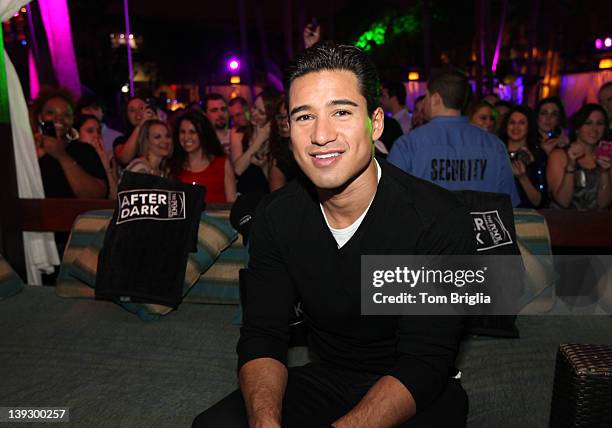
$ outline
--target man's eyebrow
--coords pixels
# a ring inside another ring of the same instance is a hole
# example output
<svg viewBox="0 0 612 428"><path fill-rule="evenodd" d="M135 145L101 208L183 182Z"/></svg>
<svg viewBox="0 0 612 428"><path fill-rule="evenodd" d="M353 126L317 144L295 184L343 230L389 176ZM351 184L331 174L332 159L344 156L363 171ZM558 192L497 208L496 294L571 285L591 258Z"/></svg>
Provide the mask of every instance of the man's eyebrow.
<svg viewBox="0 0 612 428"><path fill-rule="evenodd" d="M294 116L293 115L306 110L310 110L311 108L311 106L307 105L302 105L292 109L290 113L290 116Z"/></svg>
<svg viewBox="0 0 612 428"><path fill-rule="evenodd" d="M348 105L355 107L358 107L358 104L351 100L347 99L339 99L337 100L333 100L329 102L328 103L329 106Z"/></svg>
<svg viewBox="0 0 612 428"><path fill-rule="evenodd" d="M327 103L328 106L349 105L355 107L359 107L359 105L353 101L348 99L338 99L336 100L332 100ZM303 111L312 109L312 107L308 105L303 105L295 108L291 110L290 115L291 117L295 114Z"/></svg>

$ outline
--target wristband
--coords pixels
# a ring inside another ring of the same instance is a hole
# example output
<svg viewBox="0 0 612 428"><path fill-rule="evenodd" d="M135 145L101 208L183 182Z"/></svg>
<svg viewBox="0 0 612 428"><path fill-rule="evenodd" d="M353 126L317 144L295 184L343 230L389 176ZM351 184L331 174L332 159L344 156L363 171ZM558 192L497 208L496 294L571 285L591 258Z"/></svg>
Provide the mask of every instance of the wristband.
<svg viewBox="0 0 612 428"><path fill-rule="evenodd" d="M576 169L570 169L566 168L565 171L566 174L572 174L576 172Z"/></svg>

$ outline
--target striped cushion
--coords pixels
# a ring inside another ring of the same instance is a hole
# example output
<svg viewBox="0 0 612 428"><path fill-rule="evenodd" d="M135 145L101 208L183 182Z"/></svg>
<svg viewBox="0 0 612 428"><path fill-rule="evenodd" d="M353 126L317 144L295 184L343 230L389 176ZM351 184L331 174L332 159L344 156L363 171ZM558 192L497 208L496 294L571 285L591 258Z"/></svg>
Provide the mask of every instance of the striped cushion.
<svg viewBox="0 0 612 428"><path fill-rule="evenodd" d="M0 301L4 300L14 295L19 293L22 289L24 285L21 279L13 270L6 260L0 254Z"/></svg>
<svg viewBox="0 0 612 428"><path fill-rule="evenodd" d="M550 235L544 216L534 210L528 209L514 209L514 218L518 244L523 260L528 280L526 286L528 304L523 308L522 313L537 313L548 312L553 306L553 288L555 277Z"/></svg>
<svg viewBox="0 0 612 428"><path fill-rule="evenodd" d="M238 234L229 225L229 211L202 213L198 235L197 253L189 253L184 285L184 302L234 304L239 303L239 292L238 271L244 264L246 253ZM83 298L95 298L94 292L98 255L103 243L105 232L112 215L112 210L102 210L85 213L78 217L73 226L70 237L62 262L56 285L56 294L62 297ZM172 310L164 305L121 303L123 307L145 320L156 319Z"/></svg>

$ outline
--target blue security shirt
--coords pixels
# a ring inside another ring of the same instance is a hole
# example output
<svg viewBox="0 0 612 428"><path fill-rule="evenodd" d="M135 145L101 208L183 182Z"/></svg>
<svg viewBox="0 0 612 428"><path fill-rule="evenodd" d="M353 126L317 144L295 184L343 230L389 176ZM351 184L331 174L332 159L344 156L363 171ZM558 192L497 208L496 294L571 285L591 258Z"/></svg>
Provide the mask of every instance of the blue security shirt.
<svg viewBox="0 0 612 428"><path fill-rule="evenodd" d="M471 190L510 194L513 206L517 206L520 202L505 145L496 136L469 123L465 116L436 116L427 124L417 128L396 140L387 159L391 163L408 173L434 183L450 190Z"/></svg>

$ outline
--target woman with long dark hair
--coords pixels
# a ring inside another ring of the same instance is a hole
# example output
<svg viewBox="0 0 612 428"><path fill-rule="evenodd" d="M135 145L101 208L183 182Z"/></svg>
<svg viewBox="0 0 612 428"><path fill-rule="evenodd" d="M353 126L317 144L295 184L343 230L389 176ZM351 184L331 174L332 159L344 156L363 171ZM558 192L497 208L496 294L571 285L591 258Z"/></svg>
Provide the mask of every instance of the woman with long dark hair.
<svg viewBox="0 0 612 428"><path fill-rule="evenodd" d="M271 140L270 153L270 167L268 176L269 188L271 192L283 187L288 182L297 177L301 172L296 162L291 148L288 110L285 96L283 96L279 101L276 112L275 119L278 130L278 138Z"/></svg>
<svg viewBox="0 0 612 428"><path fill-rule="evenodd" d="M610 187L612 180L611 158L603 154L597 154L597 148L604 137L609 124L606 111L599 104L586 104L572 118L572 143L566 150L556 149L551 152L548 164L547 177L548 183L555 206L563 208L592 209L601 209L609 207L612 202L612 191Z"/></svg>
<svg viewBox="0 0 612 428"><path fill-rule="evenodd" d="M255 98L251 112L251 127L243 132L231 131L231 156L235 174L238 178L237 188L239 193L268 192L269 153L271 141L278 139L278 126L274 119L281 94L272 89L266 89Z"/></svg>
<svg viewBox="0 0 612 428"><path fill-rule="evenodd" d="M190 184L197 184L206 188L205 202L234 202L236 198L236 183L233 169L230 160L226 155L211 123L203 114L193 110L183 114L176 119L173 134L174 154L170 162L171 176L179 181Z"/></svg>
<svg viewBox="0 0 612 428"><path fill-rule="evenodd" d="M524 106L514 106L503 118L500 128L500 138L506 144L511 160L512 171L515 178L515 182L520 198L519 208L540 208L546 205L547 201L546 172L546 155L538 144L537 124L532 110Z"/></svg>

